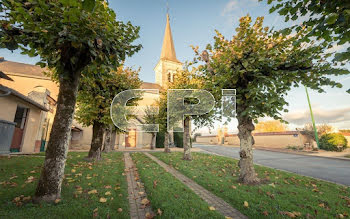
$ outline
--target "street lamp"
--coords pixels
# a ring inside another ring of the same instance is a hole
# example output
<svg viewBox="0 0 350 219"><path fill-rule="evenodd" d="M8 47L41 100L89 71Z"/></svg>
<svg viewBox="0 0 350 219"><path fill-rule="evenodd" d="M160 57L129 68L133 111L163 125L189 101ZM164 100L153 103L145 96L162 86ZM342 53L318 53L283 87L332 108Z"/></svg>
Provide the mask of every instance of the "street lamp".
<svg viewBox="0 0 350 219"><path fill-rule="evenodd" d="M318 136L317 129L316 127L314 118L311 104L307 88L308 87L304 86L305 88L306 93L309 107L311 117L314 131L315 135L315 137L318 149L320 149L319 145L319 141Z"/></svg>

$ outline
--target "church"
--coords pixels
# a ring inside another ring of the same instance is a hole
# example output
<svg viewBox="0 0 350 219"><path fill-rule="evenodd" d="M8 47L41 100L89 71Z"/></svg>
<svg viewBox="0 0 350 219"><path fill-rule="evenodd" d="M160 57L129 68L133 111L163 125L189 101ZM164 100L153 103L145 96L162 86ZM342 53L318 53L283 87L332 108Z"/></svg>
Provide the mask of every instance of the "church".
<svg viewBox="0 0 350 219"><path fill-rule="evenodd" d="M8 78L0 78L0 108L2 109L0 115L0 121L21 124L15 127L14 135L11 144L11 152L17 152L28 153L44 151L49 138L54 116L56 112L56 102L59 90L58 85L54 82L48 76L44 74L45 70L35 65L31 65L18 62L8 61L3 57L0 57L0 69ZM166 16L166 23L162 47L160 57L158 62L154 69L155 75L155 83L143 82L140 89L167 89L168 83L173 82L176 71L183 68L183 64L177 59L170 24L169 13ZM137 132L133 129L129 129L127 133L123 133L112 136L112 143L115 142L115 149L136 148L149 148L151 144L151 134L144 132ZM85 150L90 148L92 136L92 127L84 127L76 121L73 121L70 144L69 148L77 150ZM158 94L150 92L145 93L145 99L140 101L140 105L149 105L160 98ZM170 133L170 146L174 142L173 138L173 134ZM14 106L11 108L7 106Z"/></svg>
<svg viewBox="0 0 350 219"><path fill-rule="evenodd" d="M176 71L183 69L183 64L177 59L175 49L172 33L170 25L170 19L168 13L166 16L166 24L160 58L157 64L154 69L155 75L155 79L156 83L150 83L144 82L141 86L142 89L167 89L169 83L173 82L175 77ZM144 132L138 132L134 129L130 129L127 133L123 134L119 134L116 140L118 148L126 148L130 147L143 148L149 148L151 143L151 134ZM146 92L144 95L144 100L141 100L139 104L142 108L142 106L150 105L159 99L159 95L151 92ZM174 134L169 132L169 141L170 146L174 145Z"/></svg>

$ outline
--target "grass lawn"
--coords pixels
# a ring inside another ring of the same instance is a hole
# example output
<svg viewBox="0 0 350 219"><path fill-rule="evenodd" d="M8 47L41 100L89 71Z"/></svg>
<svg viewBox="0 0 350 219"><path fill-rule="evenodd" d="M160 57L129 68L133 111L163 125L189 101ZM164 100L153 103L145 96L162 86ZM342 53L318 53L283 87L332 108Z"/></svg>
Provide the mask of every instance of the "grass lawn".
<svg viewBox="0 0 350 219"><path fill-rule="evenodd" d="M38 205L32 204L30 199L34 194L44 157L32 156L24 156L0 157L0 218L89 218L93 217L108 218L108 214L111 218L129 218L129 209L127 197L127 185L124 173L124 165L122 153L117 153L103 154L103 160L96 163L90 163L83 160L87 153L77 152L73 152L68 154L65 172L65 177L62 187L62 200L55 204L42 204ZM123 210L121 212L117 211L119 207Z"/></svg>
<svg viewBox="0 0 350 219"><path fill-rule="evenodd" d="M160 209L161 213L161 218L185 218L183 219L194 218L225 218L215 211L209 210L209 205L187 187L169 173L167 173L164 169L142 153L132 153L131 155L137 167L142 182L144 183L147 196L155 213ZM158 213L157 217L160 217Z"/></svg>
<svg viewBox="0 0 350 219"><path fill-rule="evenodd" d="M346 155L345 157L350 158L350 155Z"/></svg>
<svg viewBox="0 0 350 219"><path fill-rule="evenodd" d="M238 161L233 159L212 155L197 153L193 153L194 160L189 162L182 160L182 152L168 154L162 153L152 153L157 157L175 168L204 187L223 199L237 209L250 218L286 218L296 216L303 218L336 218L349 217L350 209L350 188L286 172L260 166L255 167L260 178L268 179L269 183L257 186L248 186L237 183L239 172Z"/></svg>

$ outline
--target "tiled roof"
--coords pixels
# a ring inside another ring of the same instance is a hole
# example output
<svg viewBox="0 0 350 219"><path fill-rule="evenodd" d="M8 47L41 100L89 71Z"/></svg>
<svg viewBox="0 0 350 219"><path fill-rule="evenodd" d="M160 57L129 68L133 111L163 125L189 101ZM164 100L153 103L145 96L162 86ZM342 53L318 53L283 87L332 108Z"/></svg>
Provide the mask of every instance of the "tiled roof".
<svg viewBox="0 0 350 219"><path fill-rule="evenodd" d="M141 89L156 89L161 90L161 86L160 85L155 83L143 82L141 86Z"/></svg>
<svg viewBox="0 0 350 219"><path fill-rule="evenodd" d="M40 66L27 64L15 62L5 60L1 60L3 61L0 61L0 71L3 71L4 73L11 74L19 74L32 76L41 77L48 77L44 75L44 73L46 69L41 68Z"/></svg>
<svg viewBox="0 0 350 219"><path fill-rule="evenodd" d="M5 86L1 85L0 86L0 92L3 92L4 94L16 96L17 98L21 99L26 102L44 111L49 111L46 107L40 104L26 96L20 93L15 90ZM1 96L0 98L2 98Z"/></svg>
<svg viewBox="0 0 350 219"><path fill-rule="evenodd" d="M47 70L40 67L41 66L27 64L15 62L4 60L0 60L0 74L1 72L2 71L8 74L12 73L13 74L19 74L31 76L40 77L48 77L43 73ZM146 82L143 82L141 86L142 89L156 89L161 90L161 86L158 84Z"/></svg>

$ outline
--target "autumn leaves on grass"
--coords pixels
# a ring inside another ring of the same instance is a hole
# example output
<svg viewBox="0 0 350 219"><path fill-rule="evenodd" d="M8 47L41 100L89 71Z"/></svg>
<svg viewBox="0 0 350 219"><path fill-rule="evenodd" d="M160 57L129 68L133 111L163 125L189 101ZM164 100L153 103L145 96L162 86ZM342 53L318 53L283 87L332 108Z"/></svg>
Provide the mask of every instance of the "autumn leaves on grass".
<svg viewBox="0 0 350 219"><path fill-rule="evenodd" d="M81 217L85 218L93 216L98 217L125 218L129 218L129 209L127 197L127 184L125 179L124 164L122 157L122 153L113 153L104 155L104 160L95 163L87 162L82 159L87 153L73 152L68 154L64 178L62 184L62 199L57 199L52 203L48 204L32 205L33 192L38 181L39 175L44 157L25 156L0 159L0 206L1 215L5 218L31 218L40 215L53 215L64 218L69 217Z"/></svg>
<svg viewBox="0 0 350 219"><path fill-rule="evenodd" d="M171 154L153 153L154 156L171 166L211 192L224 200L242 213L249 217L255 218L260 217L268 217L279 218L283 217L292 218L339 218L348 217L350 210L350 188L316 179L261 166L255 166L256 171L261 179L268 181L268 183L252 186L239 183L237 175L239 170L237 164L237 160L229 158L218 156L199 153L193 153L193 159L190 163L182 160L182 155L176 152Z"/></svg>

